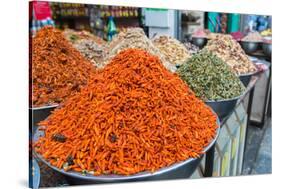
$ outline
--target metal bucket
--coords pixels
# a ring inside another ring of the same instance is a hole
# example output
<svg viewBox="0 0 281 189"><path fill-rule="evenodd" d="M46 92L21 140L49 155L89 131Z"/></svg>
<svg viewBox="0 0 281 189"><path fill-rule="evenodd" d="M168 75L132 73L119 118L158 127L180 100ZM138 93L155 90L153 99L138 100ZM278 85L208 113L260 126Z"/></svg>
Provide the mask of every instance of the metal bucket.
<svg viewBox="0 0 281 189"><path fill-rule="evenodd" d="M62 169L58 169L57 167L53 166L47 161L39 154L34 151L34 155L40 159L41 161L54 170L64 175L70 183L75 184L91 184L106 183L121 182L142 181L161 180L166 179L189 178L194 172L200 163L203 156L202 154L199 158L190 158L186 160L172 165L167 167L162 168L157 171L153 173L147 172L143 172L136 174L128 176L118 175L104 175L96 176L89 174L81 175L83 174L73 171L69 171L67 172ZM215 137L203 151L204 153L208 151L215 143L219 134L220 128L218 126ZM44 131L37 129L33 137L33 141L37 141L40 137L44 135ZM220 122L217 117L217 123L220 127Z"/></svg>

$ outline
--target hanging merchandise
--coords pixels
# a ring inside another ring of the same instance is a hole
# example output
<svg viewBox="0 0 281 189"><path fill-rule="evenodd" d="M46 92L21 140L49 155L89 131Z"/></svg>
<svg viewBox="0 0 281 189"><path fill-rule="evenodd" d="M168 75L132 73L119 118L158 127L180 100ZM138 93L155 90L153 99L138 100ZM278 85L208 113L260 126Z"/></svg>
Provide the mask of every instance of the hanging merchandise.
<svg viewBox="0 0 281 189"><path fill-rule="evenodd" d="M227 25L227 32L230 33L237 32L239 31L240 21L240 15L238 14L228 14Z"/></svg>
<svg viewBox="0 0 281 189"><path fill-rule="evenodd" d="M227 31L227 26L228 18L226 13L222 13L220 17L220 21L219 19L221 27L221 33L226 33Z"/></svg>
<svg viewBox="0 0 281 189"><path fill-rule="evenodd" d="M33 36L35 35L38 30L45 26L55 26L55 24L53 20L52 19L52 14L49 2L38 2L34 1L36 2L31 2L31 12L32 12L31 16L32 18L31 27L30 29Z"/></svg>
<svg viewBox="0 0 281 189"><path fill-rule="evenodd" d="M112 39L116 34L117 33L115 24L112 16L110 16L109 19L107 29L108 33L107 31L107 40L109 41L113 40Z"/></svg>
<svg viewBox="0 0 281 189"><path fill-rule="evenodd" d="M219 27L220 29L219 22L219 13L213 12L209 12L208 14L207 12L208 22L208 27L209 31L213 33L213 32L217 32L215 33L219 32Z"/></svg>

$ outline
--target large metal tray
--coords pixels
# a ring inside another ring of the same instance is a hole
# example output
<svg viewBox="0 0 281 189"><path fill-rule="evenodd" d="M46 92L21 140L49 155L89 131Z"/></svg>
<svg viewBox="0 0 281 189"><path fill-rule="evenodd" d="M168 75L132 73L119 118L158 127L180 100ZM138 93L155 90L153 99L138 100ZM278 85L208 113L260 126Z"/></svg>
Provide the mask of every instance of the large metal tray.
<svg viewBox="0 0 281 189"><path fill-rule="evenodd" d="M83 174L73 171L67 171L67 172L62 169L58 169L57 167L53 166L47 161L39 154L34 151L34 155L38 158L48 166L54 170L66 176L72 183L79 184L87 184L117 182L142 181L155 180L172 179L183 178L187 178L191 176L198 166L203 156L203 154L198 158L190 158L186 160L161 169L153 173L147 172L143 172L136 174L128 176L118 175L104 175L96 176L89 174L81 175ZM204 148L203 153L207 152L215 143L219 134L220 128L220 122L218 118L217 119L218 128L214 139L210 141L209 145ZM44 132L38 128L37 129L33 137L33 141L37 141L40 137L44 135Z"/></svg>

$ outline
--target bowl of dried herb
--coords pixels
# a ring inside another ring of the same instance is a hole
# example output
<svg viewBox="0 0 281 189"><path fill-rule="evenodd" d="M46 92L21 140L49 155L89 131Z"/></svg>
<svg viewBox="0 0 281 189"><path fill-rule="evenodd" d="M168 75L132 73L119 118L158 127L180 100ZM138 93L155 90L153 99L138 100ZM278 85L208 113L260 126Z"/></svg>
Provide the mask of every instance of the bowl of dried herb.
<svg viewBox="0 0 281 189"><path fill-rule="evenodd" d="M179 75L193 91L196 95L196 96L200 98L216 112L219 118L223 118L227 116L235 107L237 101L245 90L244 86L237 76L225 62L214 54L206 50L202 50L201 52L197 54L192 57L176 71Z"/></svg>

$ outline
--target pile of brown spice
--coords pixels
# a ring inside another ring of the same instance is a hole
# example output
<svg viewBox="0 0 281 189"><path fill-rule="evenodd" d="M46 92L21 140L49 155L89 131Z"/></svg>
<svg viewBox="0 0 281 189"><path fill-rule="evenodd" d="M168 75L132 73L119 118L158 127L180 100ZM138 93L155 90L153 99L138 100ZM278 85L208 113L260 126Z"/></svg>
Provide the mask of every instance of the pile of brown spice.
<svg viewBox="0 0 281 189"><path fill-rule="evenodd" d="M176 68L176 66L167 60L163 54L152 42L145 34L142 28L130 28L125 31L126 32L121 32L115 37L114 37L112 41L108 44L107 49L109 49L109 52L105 60L105 64L109 63L110 60L120 52L123 50L130 48L134 48L146 50L148 52L149 52L154 55L159 57L162 63L166 68L172 72L175 72Z"/></svg>
<svg viewBox="0 0 281 189"><path fill-rule="evenodd" d="M67 29L63 31L64 35L68 41L70 41L73 45L85 58L91 62L98 68L102 68L106 65L104 63L104 59L107 54L106 41L94 35L87 31L77 31L69 29Z"/></svg>
<svg viewBox="0 0 281 189"><path fill-rule="evenodd" d="M105 66L104 61L105 55L106 57L107 52L106 48L103 46L98 44L91 39L78 39L73 45L84 57L95 65L99 69L104 67Z"/></svg>
<svg viewBox="0 0 281 189"><path fill-rule="evenodd" d="M213 53L223 60L226 64L228 64L237 75L240 75L254 72L257 70L254 64L249 58L243 50L237 41L235 41L231 35L221 34L213 34L208 41L207 45L203 48Z"/></svg>
<svg viewBox="0 0 281 189"><path fill-rule="evenodd" d="M167 61L173 64L180 65L187 61L187 59L191 57L191 56L185 47L181 42L176 39L169 36L167 36L161 35L163 36L158 36L156 37L152 40L154 45L158 48L159 48L162 54L163 54Z"/></svg>
<svg viewBox="0 0 281 189"><path fill-rule="evenodd" d="M93 34L88 31L77 31L70 29L65 29L63 32L63 33L67 40L68 40L74 43L77 41L75 40L84 39L89 39L99 45L106 45L107 42L101 38Z"/></svg>
<svg viewBox="0 0 281 189"><path fill-rule="evenodd" d="M90 77L94 74L95 70L94 66L86 60L83 57L64 37L61 31L49 26L48 26L41 29L32 40L32 66L31 64L32 71L32 106L35 107L56 104L60 104L64 99L80 90L81 87L85 85Z"/></svg>
<svg viewBox="0 0 281 189"><path fill-rule="evenodd" d="M121 52L101 71L78 93L64 102L62 107L54 111L47 119L39 124L45 128L45 136L41 137L34 145L36 152L40 154L54 166L67 171L72 170L86 174L102 175L107 174L130 175L145 171L155 172L159 169L187 159L199 157L203 153L203 149L210 143L215 136L218 127L215 113L199 99L195 95L179 77L165 69L159 58L139 49L128 49Z"/></svg>

